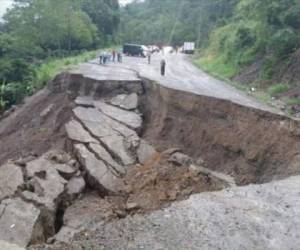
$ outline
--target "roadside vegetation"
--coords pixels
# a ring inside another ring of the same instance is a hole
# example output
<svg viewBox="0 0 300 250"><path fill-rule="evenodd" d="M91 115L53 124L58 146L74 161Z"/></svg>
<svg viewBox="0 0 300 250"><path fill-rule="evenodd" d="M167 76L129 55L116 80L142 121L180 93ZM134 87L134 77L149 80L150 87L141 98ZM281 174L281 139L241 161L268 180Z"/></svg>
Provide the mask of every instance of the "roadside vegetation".
<svg viewBox="0 0 300 250"><path fill-rule="evenodd" d="M117 0L100 1L96 0L16 0L13 8L8 11L3 18L3 22L0 22L0 112L12 106L21 102L26 95L32 94L43 86L59 71L68 66L82 62L95 57L97 49L110 46L118 42L118 35L117 31L120 17L119 14L119 5Z"/></svg>

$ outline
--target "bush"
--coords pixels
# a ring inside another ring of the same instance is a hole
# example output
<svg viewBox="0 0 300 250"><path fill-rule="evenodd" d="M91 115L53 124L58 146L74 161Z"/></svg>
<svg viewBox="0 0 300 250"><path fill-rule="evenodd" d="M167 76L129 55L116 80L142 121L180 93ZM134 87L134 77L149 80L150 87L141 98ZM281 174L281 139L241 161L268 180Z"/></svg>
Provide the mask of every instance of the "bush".
<svg viewBox="0 0 300 250"><path fill-rule="evenodd" d="M291 8L285 15L283 19L285 23L286 24L291 27L295 29L300 29L300 4L298 4L295 8Z"/></svg>
<svg viewBox="0 0 300 250"><path fill-rule="evenodd" d="M295 32L290 29L285 29L277 31L270 40L269 47L274 53L276 56L280 57L284 57L296 51L300 44L299 41L299 37Z"/></svg>
<svg viewBox="0 0 300 250"><path fill-rule="evenodd" d="M276 97L285 92L289 90L289 86L288 85L283 83L279 83L279 84L274 85L268 88L268 92L271 96Z"/></svg>

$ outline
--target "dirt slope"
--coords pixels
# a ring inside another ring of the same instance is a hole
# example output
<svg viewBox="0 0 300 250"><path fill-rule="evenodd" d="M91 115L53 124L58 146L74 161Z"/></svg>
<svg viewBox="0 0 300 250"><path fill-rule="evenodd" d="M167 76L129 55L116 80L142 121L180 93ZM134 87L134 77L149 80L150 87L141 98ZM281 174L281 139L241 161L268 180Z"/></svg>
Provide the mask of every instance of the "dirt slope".
<svg viewBox="0 0 300 250"><path fill-rule="evenodd" d="M70 119L71 111L71 103L66 93L52 93L46 89L45 89L29 98L27 98L24 105L17 108L17 110L8 117L0 121L0 147L1 151L0 156L0 165L10 159L18 160L17 159L31 155L35 155L39 156L52 148L61 149L64 147L65 139L65 134L64 127L66 122Z"/></svg>
<svg viewBox="0 0 300 250"><path fill-rule="evenodd" d="M211 169L229 174L235 177L238 184L260 183L282 178L300 173L300 123L287 117L238 105L231 102L170 89L158 85L146 80L143 106L146 122L144 129L144 137L161 150L171 147L178 147L182 149L194 158L202 157Z"/></svg>

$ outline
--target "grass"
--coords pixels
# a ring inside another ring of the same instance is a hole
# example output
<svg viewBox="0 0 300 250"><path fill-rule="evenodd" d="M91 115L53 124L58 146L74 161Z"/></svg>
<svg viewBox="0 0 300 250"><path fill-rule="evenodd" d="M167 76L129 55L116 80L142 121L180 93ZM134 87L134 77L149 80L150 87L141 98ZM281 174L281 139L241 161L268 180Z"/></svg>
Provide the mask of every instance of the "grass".
<svg viewBox="0 0 300 250"><path fill-rule="evenodd" d="M294 98L286 100L286 103L289 105L300 105L300 98Z"/></svg>
<svg viewBox="0 0 300 250"><path fill-rule="evenodd" d="M206 56L207 57L202 57L194 61L194 63L205 71L221 79L228 79L233 77L238 73L236 68L233 64L224 63L224 59L222 57L218 57Z"/></svg>
<svg viewBox="0 0 300 250"><path fill-rule="evenodd" d="M41 64L35 67L35 74L32 76L30 81L22 83L10 83L5 85L0 83L0 115L6 109L10 108L11 105L20 103L25 96L33 94L44 87L52 78L59 73L70 68L70 67L90 60L96 58L99 51L96 50L94 51L85 52L76 56L67 57L63 58L54 58L46 60ZM9 99L5 99L3 93L9 93Z"/></svg>
<svg viewBox="0 0 300 250"><path fill-rule="evenodd" d="M47 83L49 81L56 75L64 70L66 70L72 66L81 63L86 62L92 59L96 58L97 54L98 51L90 51L76 56L63 58L61 59L51 59L38 66L36 70L36 75L32 83L29 87L31 87L33 92L45 86Z"/></svg>
<svg viewBox="0 0 300 250"><path fill-rule="evenodd" d="M289 86L288 85L283 83L278 83L280 84L276 84L272 86L267 89L268 94L273 97L276 97L285 92L289 90Z"/></svg>
<svg viewBox="0 0 300 250"><path fill-rule="evenodd" d="M262 89L258 87L254 84L250 85L245 85L229 80L233 77L238 73L238 70L232 65L224 63L222 58L214 58L206 56L204 57L198 58L194 60L194 64L206 72L223 81L234 87L239 90L247 93L248 94L265 103L272 103L272 97L275 97L282 93L286 92L289 88L288 84L279 83L281 84L276 84L267 89ZM293 106L296 103L300 102L300 98L298 99L293 99L286 103ZM251 91L252 86L256 91Z"/></svg>

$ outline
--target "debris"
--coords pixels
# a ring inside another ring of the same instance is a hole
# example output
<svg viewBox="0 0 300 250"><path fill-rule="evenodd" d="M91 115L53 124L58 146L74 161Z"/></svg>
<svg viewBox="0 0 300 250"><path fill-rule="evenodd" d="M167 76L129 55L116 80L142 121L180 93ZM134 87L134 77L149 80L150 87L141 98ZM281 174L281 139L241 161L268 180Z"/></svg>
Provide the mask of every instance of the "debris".
<svg viewBox="0 0 300 250"><path fill-rule="evenodd" d="M121 108L128 110L134 110L138 108L138 95L135 93L133 93L129 95L123 94L119 95L111 99L110 102L113 105L118 106Z"/></svg>
<svg viewBox="0 0 300 250"><path fill-rule="evenodd" d="M177 153L172 154L168 160L170 162L176 164L174 165L183 166L189 166L193 163L193 159L187 155L184 154L179 152L175 152Z"/></svg>
<svg viewBox="0 0 300 250"><path fill-rule="evenodd" d="M19 186L20 186L24 183L22 170L20 167L13 164L8 163L0 167L0 201L5 198L9 197L15 194Z"/></svg>
<svg viewBox="0 0 300 250"><path fill-rule="evenodd" d="M2 215L0 218L0 236L1 240L8 241L12 243L16 244L22 247L26 247L30 243L41 243L45 240L44 237L44 232L41 219L41 211L32 204L24 202L19 198L11 199L3 200L0 206L0 210Z"/></svg>
<svg viewBox="0 0 300 250"><path fill-rule="evenodd" d="M75 99L75 104L79 106L88 107L94 107L93 101L94 102L93 98L89 96L80 96Z"/></svg>
<svg viewBox="0 0 300 250"><path fill-rule="evenodd" d="M144 164L152 158L157 152L154 147L149 144L144 140L141 140L140 143L139 148L138 146L137 153L138 159L141 164Z"/></svg>
<svg viewBox="0 0 300 250"><path fill-rule="evenodd" d="M134 112L123 110L100 101L96 101L98 102L94 102L95 107L99 110L104 114L108 116L117 121L118 121L135 130L139 130L141 128L142 124L142 119L140 115Z"/></svg>
<svg viewBox="0 0 300 250"><path fill-rule="evenodd" d="M89 151L83 144L76 144L75 147L75 151L77 156L87 172L88 182L89 185L96 189L103 195L107 193L117 193L123 190L123 183L121 179L113 174L105 164L103 161L97 159L94 154Z"/></svg>
<svg viewBox="0 0 300 250"><path fill-rule="evenodd" d="M126 170L125 170L124 166L122 166L115 161L110 154L104 147L99 144L96 144L92 143L90 144L89 145L90 149L96 154L96 156L102 160L111 167L113 168L113 170L117 172L121 176L126 174Z"/></svg>
<svg viewBox="0 0 300 250"><path fill-rule="evenodd" d="M97 143L97 140L92 137L83 127L78 121L72 120L66 126L66 130L68 137L70 140L82 143Z"/></svg>

